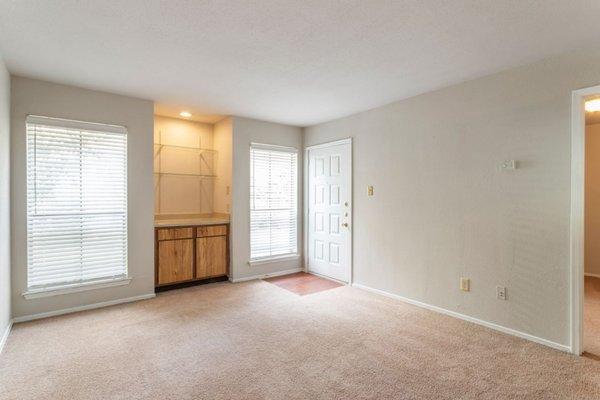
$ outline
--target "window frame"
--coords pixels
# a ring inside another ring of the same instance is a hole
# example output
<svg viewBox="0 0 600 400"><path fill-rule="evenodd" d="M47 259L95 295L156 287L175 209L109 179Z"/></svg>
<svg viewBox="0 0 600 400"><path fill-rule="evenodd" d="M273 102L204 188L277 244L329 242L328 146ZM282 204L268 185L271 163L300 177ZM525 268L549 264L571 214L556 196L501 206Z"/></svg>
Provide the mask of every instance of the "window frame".
<svg viewBox="0 0 600 400"><path fill-rule="evenodd" d="M300 180L300 153L297 147L251 142L249 150L249 176L248 180L249 206L249 222L248 226L249 238L249 256L248 265L255 266L277 262L296 260L300 258L300 236L298 232L300 224L300 202L299 198L300 192L300 188L299 184ZM284 152L296 155L295 178L295 231L295 252L277 255L273 255L261 257L252 258L252 166L253 160L252 155L252 149Z"/></svg>
<svg viewBox="0 0 600 400"><path fill-rule="evenodd" d="M123 178L124 192L123 217L124 223L123 227L124 235L124 269L123 274L97 277L70 282L66 281L45 285L31 285L29 277L30 271L29 239L30 231L29 227L31 215L29 206L25 206L26 226L25 230L26 238L26 290L21 294L27 299L31 299L84 291L115 286L128 285L132 280L129 273L128 256L129 245L128 214L128 131L125 126L57 118L35 115L27 115L25 122L25 141L26 145L25 158L26 167L25 192L26 204L30 201L29 195L30 150L29 130L31 125L51 126L69 130L92 131L114 134L122 134L124 138L124 147ZM78 215L74 212L65 214L65 216ZM101 212L98 214L111 214L111 212ZM37 152L37 148L32 151ZM38 183L34 180L34 184Z"/></svg>

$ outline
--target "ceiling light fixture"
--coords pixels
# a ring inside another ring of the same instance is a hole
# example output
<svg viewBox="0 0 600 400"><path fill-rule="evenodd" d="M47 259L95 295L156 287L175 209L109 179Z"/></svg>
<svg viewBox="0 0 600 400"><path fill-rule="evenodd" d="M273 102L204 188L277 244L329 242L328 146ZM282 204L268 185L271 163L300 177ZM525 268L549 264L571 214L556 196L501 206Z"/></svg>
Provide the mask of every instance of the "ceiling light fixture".
<svg viewBox="0 0 600 400"><path fill-rule="evenodd" d="M585 102L585 110L589 112L595 112L600 111L600 98L595 99L591 100Z"/></svg>
<svg viewBox="0 0 600 400"><path fill-rule="evenodd" d="M182 117L188 118L192 116L192 114L191 113L186 111L182 111L179 115Z"/></svg>

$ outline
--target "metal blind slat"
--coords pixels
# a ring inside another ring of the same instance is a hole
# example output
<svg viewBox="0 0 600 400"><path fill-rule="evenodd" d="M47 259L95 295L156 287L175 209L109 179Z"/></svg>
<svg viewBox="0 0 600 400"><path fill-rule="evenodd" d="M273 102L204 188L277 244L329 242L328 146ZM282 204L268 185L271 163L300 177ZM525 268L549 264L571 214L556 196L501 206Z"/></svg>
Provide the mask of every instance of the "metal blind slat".
<svg viewBox="0 0 600 400"><path fill-rule="evenodd" d="M297 152L293 151L264 148L259 146L251 147L250 154L251 163L250 168L250 235L251 259L256 259L297 253Z"/></svg>
<svg viewBox="0 0 600 400"><path fill-rule="evenodd" d="M28 288L58 287L103 278L123 277L127 275L127 135L124 127L67 121L61 127L61 120L42 117L29 117L27 123L27 227L28 249Z"/></svg>

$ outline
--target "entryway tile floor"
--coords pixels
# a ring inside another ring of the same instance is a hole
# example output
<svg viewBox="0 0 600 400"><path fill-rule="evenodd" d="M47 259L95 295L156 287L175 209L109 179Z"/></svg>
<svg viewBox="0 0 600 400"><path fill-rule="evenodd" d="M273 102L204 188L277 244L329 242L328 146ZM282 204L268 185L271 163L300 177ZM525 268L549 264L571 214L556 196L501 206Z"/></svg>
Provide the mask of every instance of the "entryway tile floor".
<svg viewBox="0 0 600 400"><path fill-rule="evenodd" d="M343 284L308 273L300 272L291 274L263 279L265 281L271 283L296 294L302 296L324 291L343 286Z"/></svg>

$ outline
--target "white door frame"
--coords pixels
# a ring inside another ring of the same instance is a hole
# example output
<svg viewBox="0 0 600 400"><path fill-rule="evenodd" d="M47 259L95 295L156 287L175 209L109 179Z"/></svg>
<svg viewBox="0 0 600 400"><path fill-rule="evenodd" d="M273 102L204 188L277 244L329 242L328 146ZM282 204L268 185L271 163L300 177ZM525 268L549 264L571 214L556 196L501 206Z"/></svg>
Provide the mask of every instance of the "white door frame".
<svg viewBox="0 0 600 400"><path fill-rule="evenodd" d="M353 238L354 218L353 211L354 207L352 186L353 180L353 171L352 162L353 154L352 137L334 141L305 147L304 154L303 206L304 210L303 227L303 247L304 271L308 273L308 244L309 222L309 209L308 211L309 201L308 197L309 189L309 151L314 149L334 146L344 144L350 144L350 171L351 175L349 191L350 192L351 216L350 221L352 221L349 232L351 249L349 258L348 273L349 280L347 285L352 285L353 279Z"/></svg>
<svg viewBox="0 0 600 400"><path fill-rule="evenodd" d="M585 185L585 114L584 107L585 97L596 94L600 94L600 85L572 91L571 136L571 204L570 227L570 299L571 303L570 314L570 345L572 354L581 355L583 351L583 326L584 320L583 316L584 302L584 221Z"/></svg>

